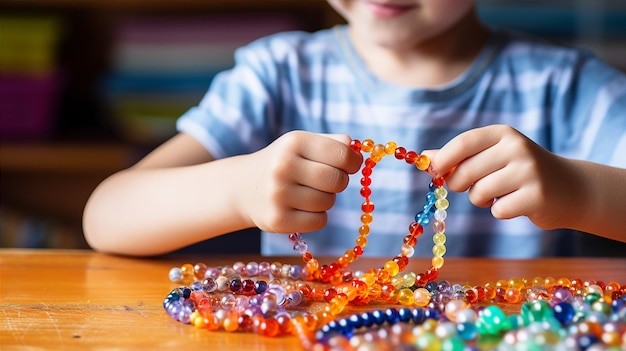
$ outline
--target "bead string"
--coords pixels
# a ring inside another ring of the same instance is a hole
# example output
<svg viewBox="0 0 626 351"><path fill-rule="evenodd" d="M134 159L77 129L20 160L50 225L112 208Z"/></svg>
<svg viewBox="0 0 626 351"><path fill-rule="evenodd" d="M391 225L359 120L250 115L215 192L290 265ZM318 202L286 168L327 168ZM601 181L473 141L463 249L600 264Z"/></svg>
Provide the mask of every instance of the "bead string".
<svg viewBox="0 0 626 351"><path fill-rule="evenodd" d="M289 235L289 239L292 243L295 252L302 255L306 270L313 279L321 282L337 284L342 281L342 274L341 270L346 268L363 254L367 244L375 206L371 199L372 192L370 187L372 180L373 169L385 156L392 155L398 160L404 161L409 165L415 166L419 171L426 171L430 165L430 159L425 155L421 155L414 151L409 151L392 141L382 144L376 144L371 138L360 141L355 139L350 142L350 146L354 151L369 154L364 160L361 172L363 176L360 181L362 186L360 193L364 200L361 206L362 212L358 238L355 241L355 246L347 251L333 263L320 266L318 260L308 251L308 247L300 233L293 233ZM394 278L405 269L414 253L414 247L424 230L424 226L430 222L430 218L434 217L433 254L432 265L426 272L415 275L410 273L406 278L409 287L416 278L423 285L437 277L438 271L444 264L443 256L446 252L445 243L446 239L445 228L446 210L449 204L443 178L432 179L429 192L426 197L427 201L422 210L415 215L415 221L410 223L399 254L385 263L383 267L371 272L362 279L370 289L374 282L385 283Z"/></svg>
<svg viewBox="0 0 626 351"><path fill-rule="evenodd" d="M448 204L443 178L433 179L422 211L418 212L410 225L399 254L379 268L373 268L365 272L348 270L349 265L363 254L373 217L374 205L370 198L372 193L370 187L373 168L388 154L425 172L431 163L427 157L397 146L395 142L376 144L370 139L361 141L353 140L350 145L355 151L365 153L360 192L363 197L361 224L355 246L334 262L321 266L309 251L300 233L289 234L295 252L302 255L305 266L279 263L236 262L233 266L209 267L202 263L171 268L169 279L179 285L166 296L163 305L168 314L176 320L212 331L251 332L270 337L295 334L305 350L428 350L521 349L553 349L618 350L626 344L626 284L562 278L515 278L486 283L482 286L463 286L435 280L444 262L445 246L445 221ZM404 272L419 237L432 217L434 218L433 253L432 266L424 273ZM399 308L376 309L346 316L342 314L348 305L354 306L399 305ZM519 314L507 315L494 303L523 303Z"/></svg>

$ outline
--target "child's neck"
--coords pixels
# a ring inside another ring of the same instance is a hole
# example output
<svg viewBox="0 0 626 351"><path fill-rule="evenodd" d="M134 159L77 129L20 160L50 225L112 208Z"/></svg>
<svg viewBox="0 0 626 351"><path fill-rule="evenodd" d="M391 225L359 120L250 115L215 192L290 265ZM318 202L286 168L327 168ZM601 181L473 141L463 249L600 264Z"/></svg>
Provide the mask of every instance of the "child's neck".
<svg viewBox="0 0 626 351"><path fill-rule="evenodd" d="M422 42L410 49L396 50L380 47L360 47L355 43L357 51L362 53L367 51L367 55L361 55L365 63L373 74L383 81L390 83L408 87L433 88L441 86L451 82L465 72L471 65L485 44L490 33L479 21L473 13L467 16L455 26L437 36Z"/></svg>

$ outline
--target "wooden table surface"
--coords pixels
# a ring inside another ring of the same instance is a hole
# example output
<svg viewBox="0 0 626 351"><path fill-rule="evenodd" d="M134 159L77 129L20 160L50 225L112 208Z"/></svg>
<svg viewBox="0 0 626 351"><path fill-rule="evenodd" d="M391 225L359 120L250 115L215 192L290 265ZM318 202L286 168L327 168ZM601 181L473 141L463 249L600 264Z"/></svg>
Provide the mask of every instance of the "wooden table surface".
<svg viewBox="0 0 626 351"><path fill-rule="evenodd" d="M270 338L244 333L211 332L177 322L170 318L162 307L163 298L177 285L168 280L168 272L171 267L189 263L203 262L210 266L227 265L239 261L246 263L252 261L302 263L298 257L222 256L170 257L146 259L112 256L89 251L0 249L0 346L1 350L124 349L169 349L176 350L209 347L214 350L298 350L300 345L295 337ZM477 285L492 281L514 277L541 277L594 279L606 282L613 281L626 285L626 258L587 258L511 260L448 258L438 278L447 279L454 283ZM386 260L382 258L363 258L355 262L353 269L363 269L380 266ZM429 259L412 259L408 271L422 272L429 263Z"/></svg>

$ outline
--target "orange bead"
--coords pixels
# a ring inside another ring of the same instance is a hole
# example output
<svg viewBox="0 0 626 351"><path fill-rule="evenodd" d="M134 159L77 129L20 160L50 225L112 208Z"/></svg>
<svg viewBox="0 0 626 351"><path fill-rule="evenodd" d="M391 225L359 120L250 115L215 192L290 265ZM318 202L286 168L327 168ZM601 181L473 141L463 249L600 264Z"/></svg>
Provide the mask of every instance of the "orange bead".
<svg viewBox="0 0 626 351"><path fill-rule="evenodd" d="M374 141L370 139L366 139L361 142L361 150L368 153L372 151L375 145Z"/></svg>

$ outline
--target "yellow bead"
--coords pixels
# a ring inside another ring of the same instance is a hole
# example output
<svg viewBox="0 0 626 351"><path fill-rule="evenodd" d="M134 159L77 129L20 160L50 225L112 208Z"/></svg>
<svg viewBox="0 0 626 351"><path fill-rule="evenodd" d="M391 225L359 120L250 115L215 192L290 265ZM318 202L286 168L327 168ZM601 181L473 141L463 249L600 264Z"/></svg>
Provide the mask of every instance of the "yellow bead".
<svg viewBox="0 0 626 351"><path fill-rule="evenodd" d="M556 285L562 286L564 287L568 287L568 289L571 285L571 280L567 278L560 278L559 280L558 278Z"/></svg>
<svg viewBox="0 0 626 351"><path fill-rule="evenodd" d="M418 169L423 171L427 169L429 169L428 168L430 164L430 159L425 155L418 155L415 161L415 164Z"/></svg>
<svg viewBox="0 0 626 351"><path fill-rule="evenodd" d="M394 154L396 149L397 149L397 145L395 142L391 141L385 144L384 149L387 155L392 155Z"/></svg>
<svg viewBox="0 0 626 351"><path fill-rule="evenodd" d="M384 266L384 268L389 274L389 275L393 277L399 273L399 267L397 263L393 261L387 261Z"/></svg>
<svg viewBox="0 0 626 351"><path fill-rule="evenodd" d="M535 287L544 287L544 279L541 277L536 277L532 279L534 280L533 281L532 286Z"/></svg>
<svg viewBox="0 0 626 351"><path fill-rule="evenodd" d="M439 256L434 256L431 261L434 268L439 269L444 266L444 261L443 257Z"/></svg>
<svg viewBox="0 0 626 351"><path fill-rule="evenodd" d="M544 280L544 285L546 288L550 288L556 285L556 279L552 277L546 277Z"/></svg>
<svg viewBox="0 0 626 351"><path fill-rule="evenodd" d="M438 199L435 203L435 207L438 209L446 210L449 206L449 203L447 199Z"/></svg>
<svg viewBox="0 0 626 351"><path fill-rule="evenodd" d="M362 281L363 281L366 285L371 287L376 281L376 275L372 273L365 273L358 279Z"/></svg>
<svg viewBox="0 0 626 351"><path fill-rule="evenodd" d="M512 278L507 282L507 286L510 288L522 289L524 286L524 284L521 279L517 278Z"/></svg>
<svg viewBox="0 0 626 351"><path fill-rule="evenodd" d="M435 233L433 236L433 243L438 244L436 245L441 245L445 244L446 240L446 235L443 233Z"/></svg>
<svg viewBox="0 0 626 351"><path fill-rule="evenodd" d="M442 187L439 187L434 190L434 194L437 199L443 199L447 198L448 193L446 189Z"/></svg>
<svg viewBox="0 0 626 351"><path fill-rule="evenodd" d="M435 246L434 244L432 251L435 256L444 256L445 252L446 254L446 249L444 245L442 245L436 244Z"/></svg>
<svg viewBox="0 0 626 351"><path fill-rule="evenodd" d="M406 306L408 305L412 305L414 302L414 294L412 290L407 288L403 288L405 289L400 289L397 294L398 296L398 303L399 303Z"/></svg>

